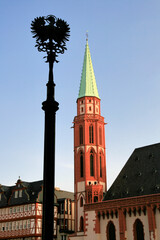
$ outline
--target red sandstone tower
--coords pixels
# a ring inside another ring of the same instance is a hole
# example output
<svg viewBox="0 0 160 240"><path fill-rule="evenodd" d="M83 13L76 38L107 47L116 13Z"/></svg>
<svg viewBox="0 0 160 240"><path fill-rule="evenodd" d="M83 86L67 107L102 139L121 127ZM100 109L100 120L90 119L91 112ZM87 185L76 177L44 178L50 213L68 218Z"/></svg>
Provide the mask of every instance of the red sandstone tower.
<svg viewBox="0 0 160 240"><path fill-rule="evenodd" d="M74 174L75 208L75 230L78 236L84 234L84 212L83 205L86 203L91 203L103 200L103 192L106 192L106 163L105 140L104 117L101 116L100 101L94 73L87 38L86 45L82 73L80 86L79 93L77 101L77 115L74 119Z"/></svg>

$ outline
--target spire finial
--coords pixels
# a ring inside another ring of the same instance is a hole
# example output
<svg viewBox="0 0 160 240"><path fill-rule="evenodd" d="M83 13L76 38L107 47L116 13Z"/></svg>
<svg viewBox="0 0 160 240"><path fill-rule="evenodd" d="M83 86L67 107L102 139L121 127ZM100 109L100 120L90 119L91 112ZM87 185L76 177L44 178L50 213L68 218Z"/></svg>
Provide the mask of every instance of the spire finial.
<svg viewBox="0 0 160 240"><path fill-rule="evenodd" d="M88 41L88 29L86 32L86 41Z"/></svg>

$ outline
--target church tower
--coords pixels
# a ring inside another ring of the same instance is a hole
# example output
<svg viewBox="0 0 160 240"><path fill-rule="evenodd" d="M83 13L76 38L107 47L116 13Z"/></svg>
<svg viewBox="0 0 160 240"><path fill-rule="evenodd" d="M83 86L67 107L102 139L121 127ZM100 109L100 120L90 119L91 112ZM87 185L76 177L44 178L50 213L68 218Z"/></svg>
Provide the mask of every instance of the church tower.
<svg viewBox="0 0 160 240"><path fill-rule="evenodd" d="M88 38L86 41L85 53L81 78L79 93L77 101L77 115L74 119L74 181L75 203L75 230L78 235L84 234L84 212L83 205L87 203L91 203L95 202L102 201L103 197L103 192L106 192L106 161L105 144L105 140L104 117L101 116L100 99L98 91L93 68L91 58L88 42Z"/></svg>

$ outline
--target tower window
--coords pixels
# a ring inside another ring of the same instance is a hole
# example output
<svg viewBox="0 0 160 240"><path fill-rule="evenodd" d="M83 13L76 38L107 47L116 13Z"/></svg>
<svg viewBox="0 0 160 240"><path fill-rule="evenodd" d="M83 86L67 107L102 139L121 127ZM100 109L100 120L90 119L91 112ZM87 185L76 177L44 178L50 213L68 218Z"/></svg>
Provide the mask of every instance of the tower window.
<svg viewBox="0 0 160 240"><path fill-rule="evenodd" d="M83 217L81 215L80 222L80 231L83 232L84 230L84 224Z"/></svg>
<svg viewBox="0 0 160 240"><path fill-rule="evenodd" d="M91 107L89 107L89 111L91 111Z"/></svg>
<svg viewBox="0 0 160 240"><path fill-rule="evenodd" d="M80 177L83 177L83 153L81 151L80 156Z"/></svg>
<svg viewBox="0 0 160 240"><path fill-rule="evenodd" d="M91 99L89 99L90 104L91 103Z"/></svg>
<svg viewBox="0 0 160 240"><path fill-rule="evenodd" d="M94 161L93 152L91 149L90 156L90 176L94 176Z"/></svg>
<svg viewBox="0 0 160 240"><path fill-rule="evenodd" d="M94 142L93 133L93 125L90 125L89 128L89 143L93 143Z"/></svg>
<svg viewBox="0 0 160 240"><path fill-rule="evenodd" d="M83 205L83 197L81 197L80 200L80 207L84 206Z"/></svg>
<svg viewBox="0 0 160 240"><path fill-rule="evenodd" d="M80 144L83 144L83 127L81 125L79 128L79 138Z"/></svg>
<svg viewBox="0 0 160 240"><path fill-rule="evenodd" d="M100 153L100 177L102 177L102 158Z"/></svg>
<svg viewBox="0 0 160 240"><path fill-rule="evenodd" d="M102 145L102 129L103 128L99 127L99 144Z"/></svg>
<svg viewBox="0 0 160 240"><path fill-rule="evenodd" d="M98 202L98 196L94 196L94 202Z"/></svg>

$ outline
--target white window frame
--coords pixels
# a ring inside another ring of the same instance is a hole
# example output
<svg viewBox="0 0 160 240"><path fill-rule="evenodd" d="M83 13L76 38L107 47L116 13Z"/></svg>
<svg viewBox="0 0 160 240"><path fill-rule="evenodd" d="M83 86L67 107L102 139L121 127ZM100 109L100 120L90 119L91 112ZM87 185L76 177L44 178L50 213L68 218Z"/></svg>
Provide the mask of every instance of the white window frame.
<svg viewBox="0 0 160 240"><path fill-rule="evenodd" d="M12 229L12 222L9 222L9 231L13 230Z"/></svg>
<svg viewBox="0 0 160 240"><path fill-rule="evenodd" d="M20 208L20 212L23 212L24 208L24 206L21 206Z"/></svg>
<svg viewBox="0 0 160 240"><path fill-rule="evenodd" d="M25 212L28 211L28 205L25 205L24 210Z"/></svg>
<svg viewBox="0 0 160 240"><path fill-rule="evenodd" d="M22 190L19 190L19 197L22 197Z"/></svg>
<svg viewBox="0 0 160 240"><path fill-rule="evenodd" d="M15 194L15 198L18 198L18 191L16 189Z"/></svg>
<svg viewBox="0 0 160 240"><path fill-rule="evenodd" d="M20 211L20 207L19 205L16 209L16 212L19 213Z"/></svg>
<svg viewBox="0 0 160 240"><path fill-rule="evenodd" d="M5 228L6 231L8 231L8 222L4 225L6 225Z"/></svg>
<svg viewBox="0 0 160 240"><path fill-rule="evenodd" d="M17 221L16 224L16 230L19 230L19 221Z"/></svg>

